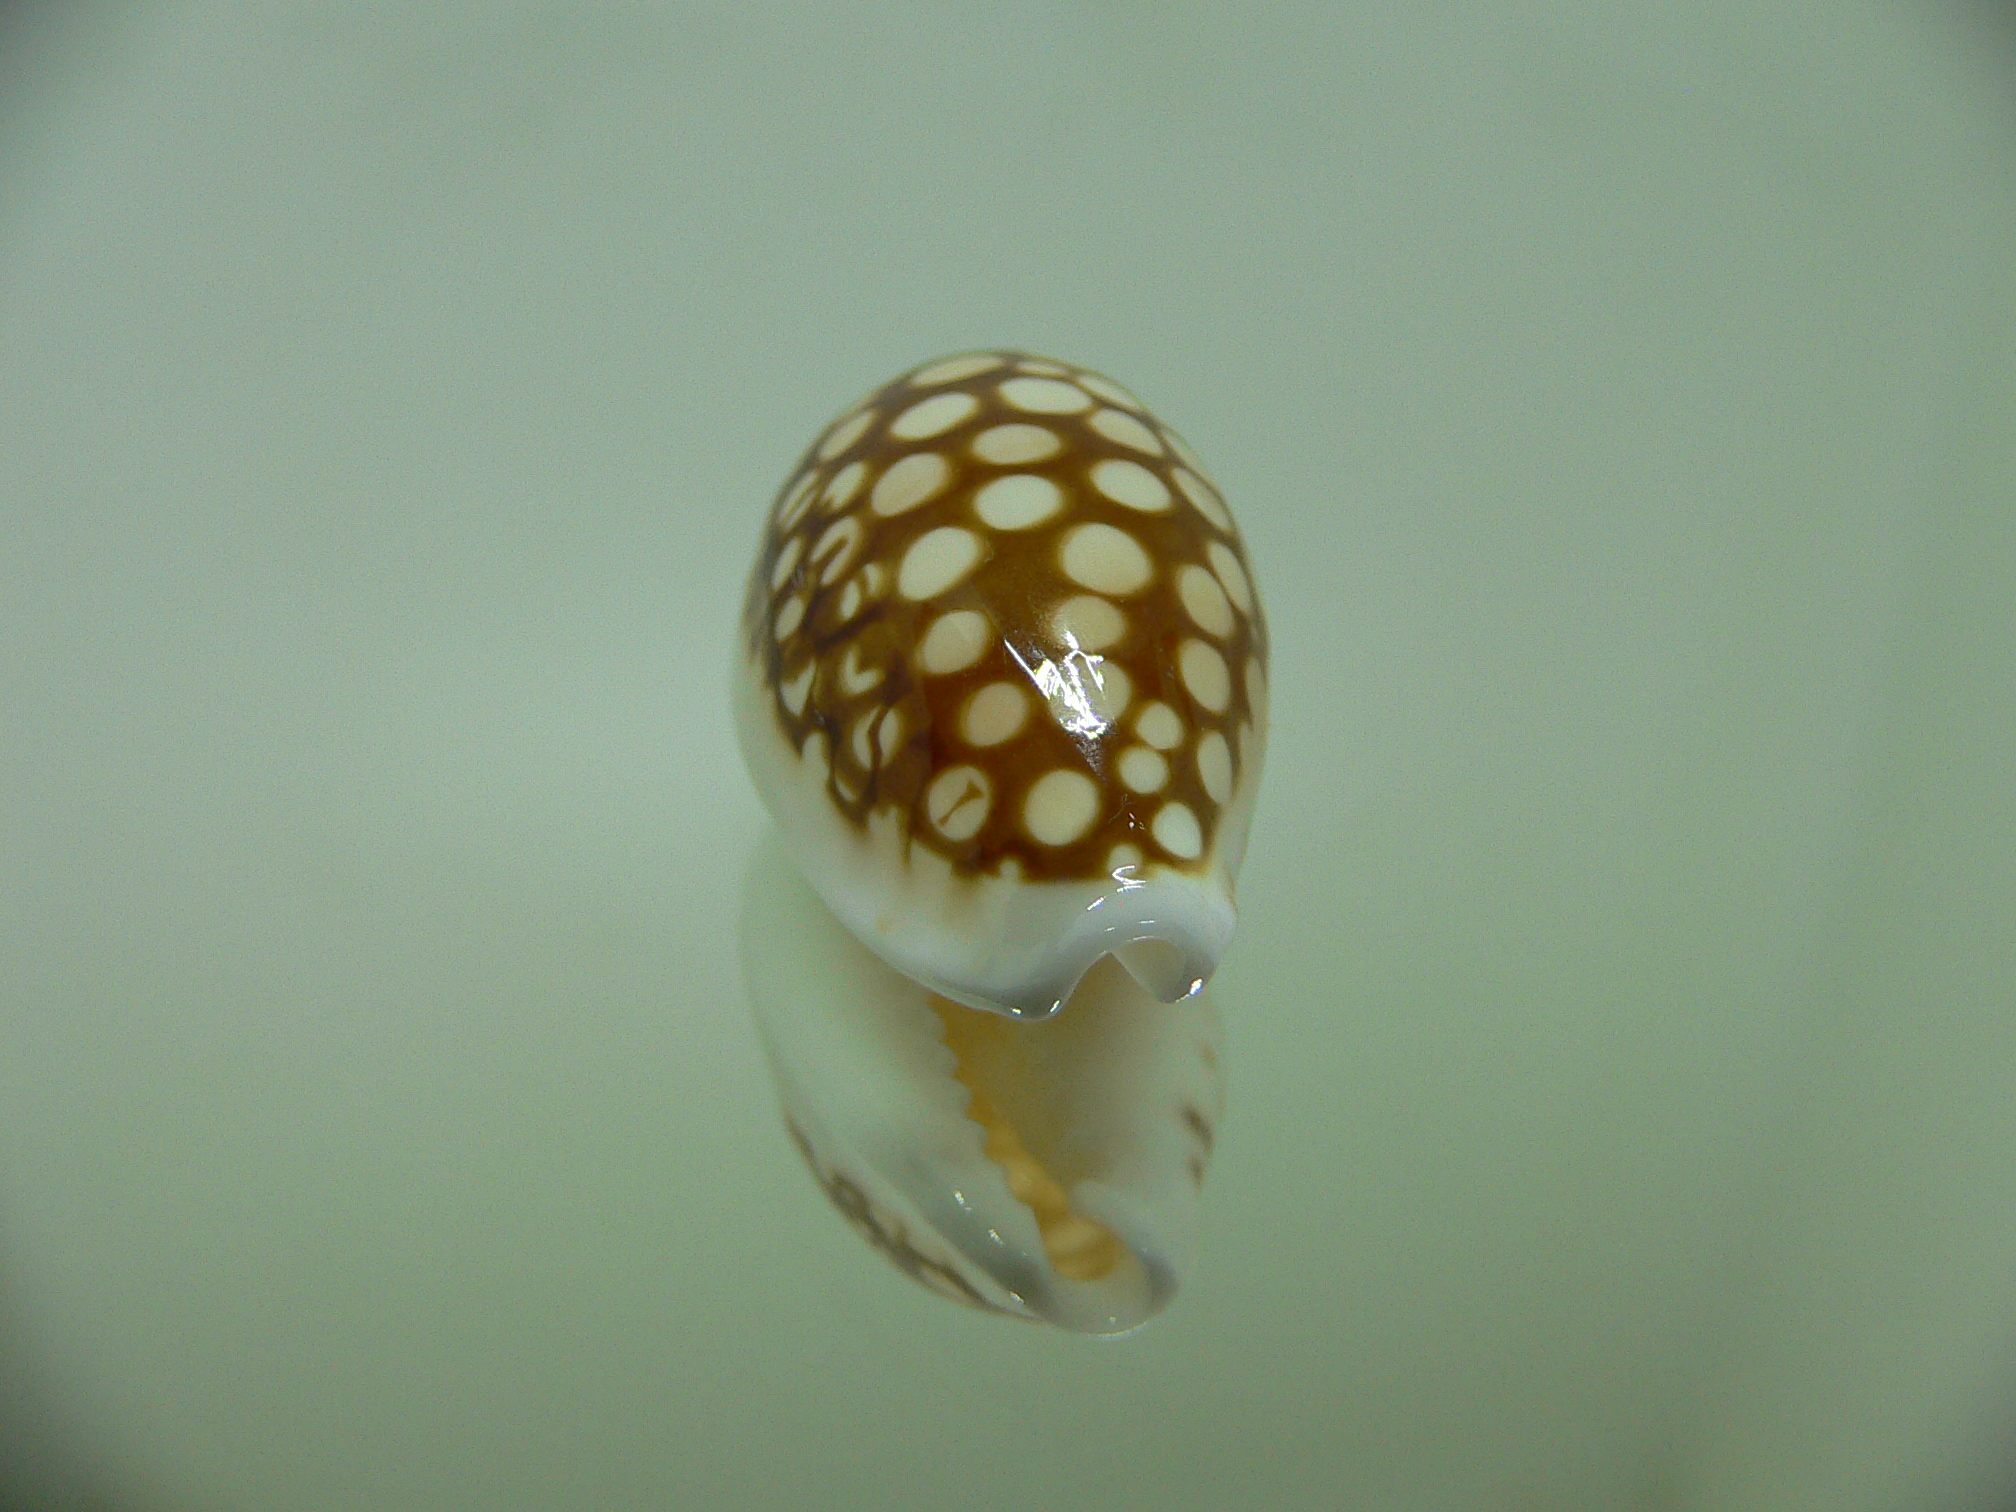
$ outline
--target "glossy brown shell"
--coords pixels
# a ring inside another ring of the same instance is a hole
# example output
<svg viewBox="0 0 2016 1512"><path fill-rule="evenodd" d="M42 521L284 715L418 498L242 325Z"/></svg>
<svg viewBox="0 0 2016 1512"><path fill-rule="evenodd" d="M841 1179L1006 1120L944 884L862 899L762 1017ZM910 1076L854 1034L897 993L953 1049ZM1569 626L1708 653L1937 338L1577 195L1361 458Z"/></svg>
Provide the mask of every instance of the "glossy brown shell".
<svg viewBox="0 0 2016 1512"><path fill-rule="evenodd" d="M1095 373L1010 351L945 358L900 377L836 420L808 451L777 497L748 587L743 632L783 741L824 756L826 791L836 810L858 826L879 809L893 810L907 838L945 855L957 873L998 873L1040 880L1102 876L1125 864L1203 865L1210 857L1219 817L1249 779L1265 718L1266 629L1243 548L1228 510L1186 444L1123 389Z"/></svg>

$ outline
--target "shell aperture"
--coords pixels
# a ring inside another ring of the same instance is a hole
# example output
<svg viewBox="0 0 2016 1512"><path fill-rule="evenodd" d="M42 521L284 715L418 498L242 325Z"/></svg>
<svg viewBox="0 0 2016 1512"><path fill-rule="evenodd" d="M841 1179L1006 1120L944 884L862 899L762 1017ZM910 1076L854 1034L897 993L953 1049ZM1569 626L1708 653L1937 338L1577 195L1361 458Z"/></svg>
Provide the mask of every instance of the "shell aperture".
<svg viewBox="0 0 2016 1512"><path fill-rule="evenodd" d="M1158 1309L1173 1287L1218 1106L1215 1014L1200 994L1234 931L1233 885L1244 851L1267 736L1266 629L1237 527L1191 450L1122 388L1093 372L1012 352L976 352L925 364L846 411L810 446L774 503L747 589L733 685L737 735L788 860L823 904L826 929L744 938L751 992L793 1133L827 1193L898 1266L949 1296L1095 1333L1125 1332ZM1210 1062L1172 1106L1171 1066Z"/></svg>
<svg viewBox="0 0 2016 1512"><path fill-rule="evenodd" d="M1131 1332L1167 1305L1195 1250L1200 1190L1223 1100L1222 1031L1208 989L1173 1005L1159 1004L1110 961L1092 972L1065 1011L1047 1022L1025 1023L955 1005L896 972L854 940L798 876L775 833L765 833L745 882L741 931L745 981L790 1133L819 1186L865 1239L903 1272L942 1295L978 1308L1103 1337Z"/></svg>

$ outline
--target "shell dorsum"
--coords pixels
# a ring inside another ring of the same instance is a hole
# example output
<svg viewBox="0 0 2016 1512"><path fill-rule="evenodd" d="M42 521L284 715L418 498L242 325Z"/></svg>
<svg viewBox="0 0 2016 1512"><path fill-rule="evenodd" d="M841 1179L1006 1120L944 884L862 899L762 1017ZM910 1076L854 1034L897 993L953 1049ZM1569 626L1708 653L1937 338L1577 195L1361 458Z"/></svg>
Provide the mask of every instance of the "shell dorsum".
<svg viewBox="0 0 2016 1512"><path fill-rule="evenodd" d="M1086 370L1009 351L941 358L897 379L835 419L794 467L771 510L748 586L734 684L738 731L751 773L798 869L853 936L904 977L966 1006L1037 1019L1055 1013L1100 958L1112 955L1160 1002L1188 997L1211 975L1234 930L1233 894L1265 748L1267 635L1245 550L1225 503L1186 444L1116 383Z"/></svg>

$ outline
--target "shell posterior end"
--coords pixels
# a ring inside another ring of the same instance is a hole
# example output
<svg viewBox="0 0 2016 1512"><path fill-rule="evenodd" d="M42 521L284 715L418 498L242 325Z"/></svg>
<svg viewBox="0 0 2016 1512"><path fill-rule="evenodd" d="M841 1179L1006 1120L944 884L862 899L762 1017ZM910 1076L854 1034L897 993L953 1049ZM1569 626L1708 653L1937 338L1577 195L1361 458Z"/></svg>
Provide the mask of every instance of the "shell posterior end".
<svg viewBox="0 0 2016 1512"><path fill-rule="evenodd" d="M1175 1004L1195 995L1209 980L1233 934L1236 917L1228 896L1212 877L1170 873L1118 890L1099 883L981 884L1003 889L1003 895L987 913L994 931L963 953L942 946L929 961L887 950L877 952L942 995L964 1006L1022 1020L1044 1020L1064 1010L1090 972L1108 955L1158 1004Z"/></svg>
<svg viewBox="0 0 2016 1512"><path fill-rule="evenodd" d="M1211 974L1211 969L1170 941L1150 937L1118 947L1112 953L1138 984L1159 1002L1167 1004L1180 1001L1200 991Z"/></svg>

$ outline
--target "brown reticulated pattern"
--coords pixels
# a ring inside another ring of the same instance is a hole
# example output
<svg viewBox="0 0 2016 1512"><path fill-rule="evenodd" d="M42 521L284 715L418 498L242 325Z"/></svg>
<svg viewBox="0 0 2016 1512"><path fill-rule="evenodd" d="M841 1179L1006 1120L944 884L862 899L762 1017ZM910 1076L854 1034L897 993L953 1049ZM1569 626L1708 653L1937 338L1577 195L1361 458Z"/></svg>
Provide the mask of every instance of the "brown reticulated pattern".
<svg viewBox="0 0 2016 1512"><path fill-rule="evenodd" d="M1117 385L1095 373L1019 353L994 351L943 359L906 374L843 415L812 445L778 496L748 588L744 629L785 740L824 763L830 800L855 825L888 809L908 839L945 855L957 871L1046 879L1099 877L1127 864L1201 865L1225 806L1258 753L1254 724L1265 715L1266 631L1242 545L1222 499L1185 443Z"/></svg>

